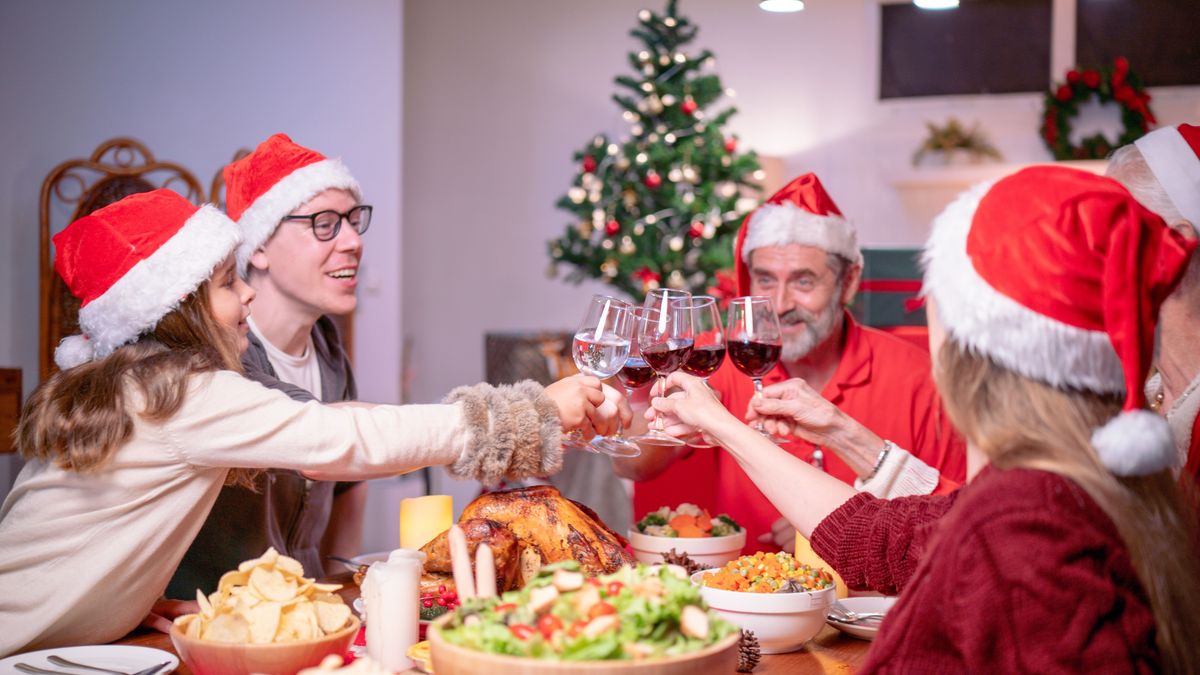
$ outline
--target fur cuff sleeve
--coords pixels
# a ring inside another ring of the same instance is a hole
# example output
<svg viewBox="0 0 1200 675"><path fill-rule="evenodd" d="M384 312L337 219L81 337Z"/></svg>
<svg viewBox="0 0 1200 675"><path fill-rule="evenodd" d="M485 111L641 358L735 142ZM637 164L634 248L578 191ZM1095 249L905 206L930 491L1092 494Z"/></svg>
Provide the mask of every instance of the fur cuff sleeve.
<svg viewBox="0 0 1200 675"><path fill-rule="evenodd" d="M557 405L544 394L544 388L529 379L516 384L494 387L484 383L456 388L445 399L446 403L463 402L465 423L470 427L471 439L461 455L448 469L454 477L475 479L486 485L496 485L503 479L514 480L557 473L562 468L561 425Z"/></svg>

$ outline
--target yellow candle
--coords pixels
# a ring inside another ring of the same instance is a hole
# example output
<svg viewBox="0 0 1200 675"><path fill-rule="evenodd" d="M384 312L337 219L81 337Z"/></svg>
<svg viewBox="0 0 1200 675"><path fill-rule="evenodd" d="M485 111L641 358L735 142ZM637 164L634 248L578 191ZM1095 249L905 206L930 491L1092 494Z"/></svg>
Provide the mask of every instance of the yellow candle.
<svg viewBox="0 0 1200 675"><path fill-rule="evenodd" d="M845 598L848 594L847 586L838 573L829 564L816 554L811 545L810 541L797 531L796 533L795 556L798 562L814 567L820 567L830 572L836 585L836 593L838 598Z"/></svg>
<svg viewBox="0 0 1200 675"><path fill-rule="evenodd" d="M399 536L400 548L411 549L418 549L449 528L453 523L453 512L452 497L448 495L432 495L401 500L399 516L400 529Z"/></svg>

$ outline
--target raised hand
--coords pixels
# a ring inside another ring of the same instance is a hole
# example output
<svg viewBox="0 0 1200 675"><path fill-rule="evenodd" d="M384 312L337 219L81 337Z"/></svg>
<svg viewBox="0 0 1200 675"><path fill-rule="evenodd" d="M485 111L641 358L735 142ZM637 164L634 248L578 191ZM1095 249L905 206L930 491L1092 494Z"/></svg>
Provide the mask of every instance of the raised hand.
<svg viewBox="0 0 1200 675"><path fill-rule="evenodd" d="M589 436L595 433L592 420L603 420L613 415L612 411L602 415L597 409L607 401L600 379L585 375L574 375L556 381L545 388L546 395L554 401L558 407L563 430L579 429ZM614 428L616 417L612 417Z"/></svg>

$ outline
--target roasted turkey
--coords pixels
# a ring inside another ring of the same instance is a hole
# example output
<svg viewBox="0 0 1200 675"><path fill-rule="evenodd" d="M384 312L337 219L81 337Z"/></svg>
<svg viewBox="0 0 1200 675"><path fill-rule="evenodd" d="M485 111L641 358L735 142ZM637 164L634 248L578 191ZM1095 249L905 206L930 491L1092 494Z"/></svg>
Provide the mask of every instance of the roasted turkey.
<svg viewBox="0 0 1200 675"><path fill-rule="evenodd" d="M481 495L464 509L459 524L465 531L472 559L479 543L485 540L494 551L497 568L497 583L501 592L519 587L534 576L542 565L567 560L576 560L589 576L609 573L635 561L626 550L627 541L608 527L587 507L564 497L553 486L535 486ZM422 547L427 556L423 586L449 585L452 566L449 553L448 533L444 532Z"/></svg>

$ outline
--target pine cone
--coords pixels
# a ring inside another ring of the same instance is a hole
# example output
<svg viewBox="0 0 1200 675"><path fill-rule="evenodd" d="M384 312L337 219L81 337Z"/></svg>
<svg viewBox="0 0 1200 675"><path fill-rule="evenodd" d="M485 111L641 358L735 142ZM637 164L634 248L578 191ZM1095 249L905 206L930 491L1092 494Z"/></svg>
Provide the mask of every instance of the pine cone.
<svg viewBox="0 0 1200 675"><path fill-rule="evenodd" d="M660 553L666 564L673 564L684 568L689 575L693 574L698 571L705 569L705 567L690 558L686 552L681 553L677 553L673 547L669 552Z"/></svg>
<svg viewBox="0 0 1200 675"><path fill-rule="evenodd" d="M739 650L737 672L745 673L753 671L759 662L761 657L759 642L752 631L743 629L741 632L741 639L739 643Z"/></svg>

